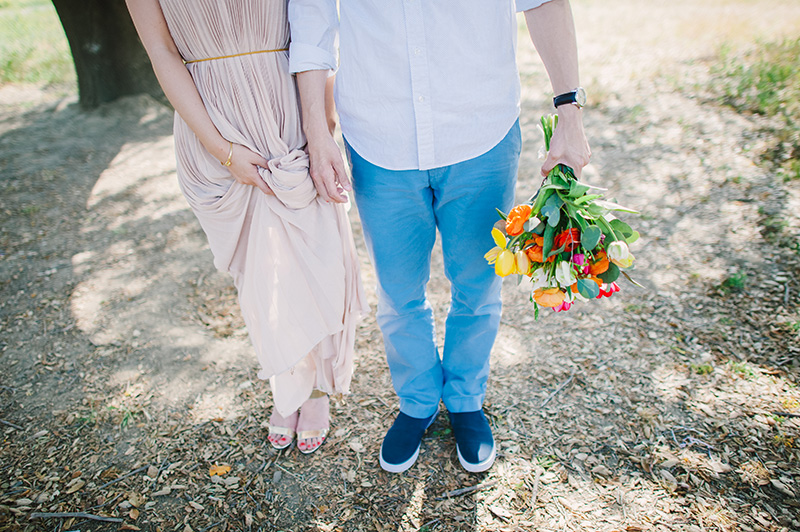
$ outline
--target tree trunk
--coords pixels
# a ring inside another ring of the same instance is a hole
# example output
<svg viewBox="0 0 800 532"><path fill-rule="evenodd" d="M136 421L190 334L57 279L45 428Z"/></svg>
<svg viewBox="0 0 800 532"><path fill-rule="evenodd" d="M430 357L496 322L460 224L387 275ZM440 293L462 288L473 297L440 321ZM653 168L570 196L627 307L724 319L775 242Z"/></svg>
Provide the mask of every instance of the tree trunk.
<svg viewBox="0 0 800 532"><path fill-rule="evenodd" d="M70 46L77 75L80 106L89 109L126 95L146 93L166 102L153 71L148 58L135 30L124 0L52 0L61 21Z"/></svg>

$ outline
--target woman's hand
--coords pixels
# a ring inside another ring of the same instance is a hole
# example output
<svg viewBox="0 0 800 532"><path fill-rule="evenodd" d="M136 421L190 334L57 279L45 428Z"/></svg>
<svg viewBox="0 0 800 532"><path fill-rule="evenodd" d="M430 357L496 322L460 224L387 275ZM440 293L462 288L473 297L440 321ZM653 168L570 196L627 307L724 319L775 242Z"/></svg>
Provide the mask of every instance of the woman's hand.
<svg viewBox="0 0 800 532"><path fill-rule="evenodd" d="M246 185L255 186L265 194L274 195L273 191L269 187L264 181L258 171L258 167L267 168L268 161L264 158L243 145L233 144L230 161L232 162L228 168L232 176L238 183Z"/></svg>

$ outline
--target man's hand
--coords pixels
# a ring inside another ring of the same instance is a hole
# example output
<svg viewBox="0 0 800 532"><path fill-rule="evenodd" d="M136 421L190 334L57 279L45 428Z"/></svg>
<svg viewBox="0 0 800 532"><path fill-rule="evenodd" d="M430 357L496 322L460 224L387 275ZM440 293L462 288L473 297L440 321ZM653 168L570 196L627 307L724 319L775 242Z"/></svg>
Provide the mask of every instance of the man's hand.
<svg viewBox="0 0 800 532"><path fill-rule="evenodd" d="M333 117L333 99L332 95L333 81L324 70L311 70L297 73L297 80L301 103L303 128L307 141L307 146L310 162L310 174L320 197L329 202L347 203L348 199L343 191L350 191L352 187L344 166L340 150L332 136L332 128L336 127Z"/></svg>
<svg viewBox="0 0 800 532"><path fill-rule="evenodd" d="M308 150L310 162L310 174L320 197L329 202L347 203L348 199L344 192L352 189L350 180L347 175L340 150L330 133L322 133L308 139Z"/></svg>
<svg viewBox="0 0 800 532"><path fill-rule="evenodd" d="M583 167L589 163L591 153L584 129L580 110L576 105L566 104L558 107L558 123L553 134L550 144L550 149L541 169L541 173L544 177L558 164L564 164L572 169L576 178L580 178Z"/></svg>

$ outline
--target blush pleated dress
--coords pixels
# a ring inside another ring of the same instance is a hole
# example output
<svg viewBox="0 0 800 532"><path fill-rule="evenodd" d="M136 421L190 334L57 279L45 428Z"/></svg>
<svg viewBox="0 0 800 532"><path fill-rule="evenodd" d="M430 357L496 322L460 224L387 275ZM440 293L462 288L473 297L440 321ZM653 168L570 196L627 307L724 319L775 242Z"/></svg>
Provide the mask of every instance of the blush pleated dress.
<svg viewBox="0 0 800 532"><path fill-rule="evenodd" d="M159 0L170 31L213 122L226 140L248 147L270 162L260 173L275 195L266 195L255 187L238 184L216 158L209 154L179 115L175 115L174 131L178 178L183 192L207 236L216 267L231 274L238 292L240 307L261 368L257 376L270 381L277 410L284 417L297 410L315 389L331 394L348 393L352 374L356 325L361 315L368 309L359 275L358 261L345 207L320 200L308 172L309 164L301 128L296 87L288 67L289 32L285 0Z"/></svg>

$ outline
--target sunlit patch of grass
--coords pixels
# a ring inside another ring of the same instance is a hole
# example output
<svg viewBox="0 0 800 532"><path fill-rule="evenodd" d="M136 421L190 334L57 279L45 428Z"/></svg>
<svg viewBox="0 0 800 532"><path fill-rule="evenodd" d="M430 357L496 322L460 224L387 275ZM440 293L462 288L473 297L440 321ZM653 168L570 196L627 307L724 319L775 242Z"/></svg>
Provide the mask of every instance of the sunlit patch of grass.
<svg viewBox="0 0 800 532"><path fill-rule="evenodd" d="M75 74L67 41L53 4L47 0L0 0L0 83L42 83L48 85L63 85L75 83Z"/></svg>
<svg viewBox="0 0 800 532"><path fill-rule="evenodd" d="M712 69L711 87L721 102L742 112L758 114L772 118L770 129L774 141L763 157L785 180L800 179L800 38L769 43L759 43L747 53L734 55L728 47L721 50L718 66Z"/></svg>

